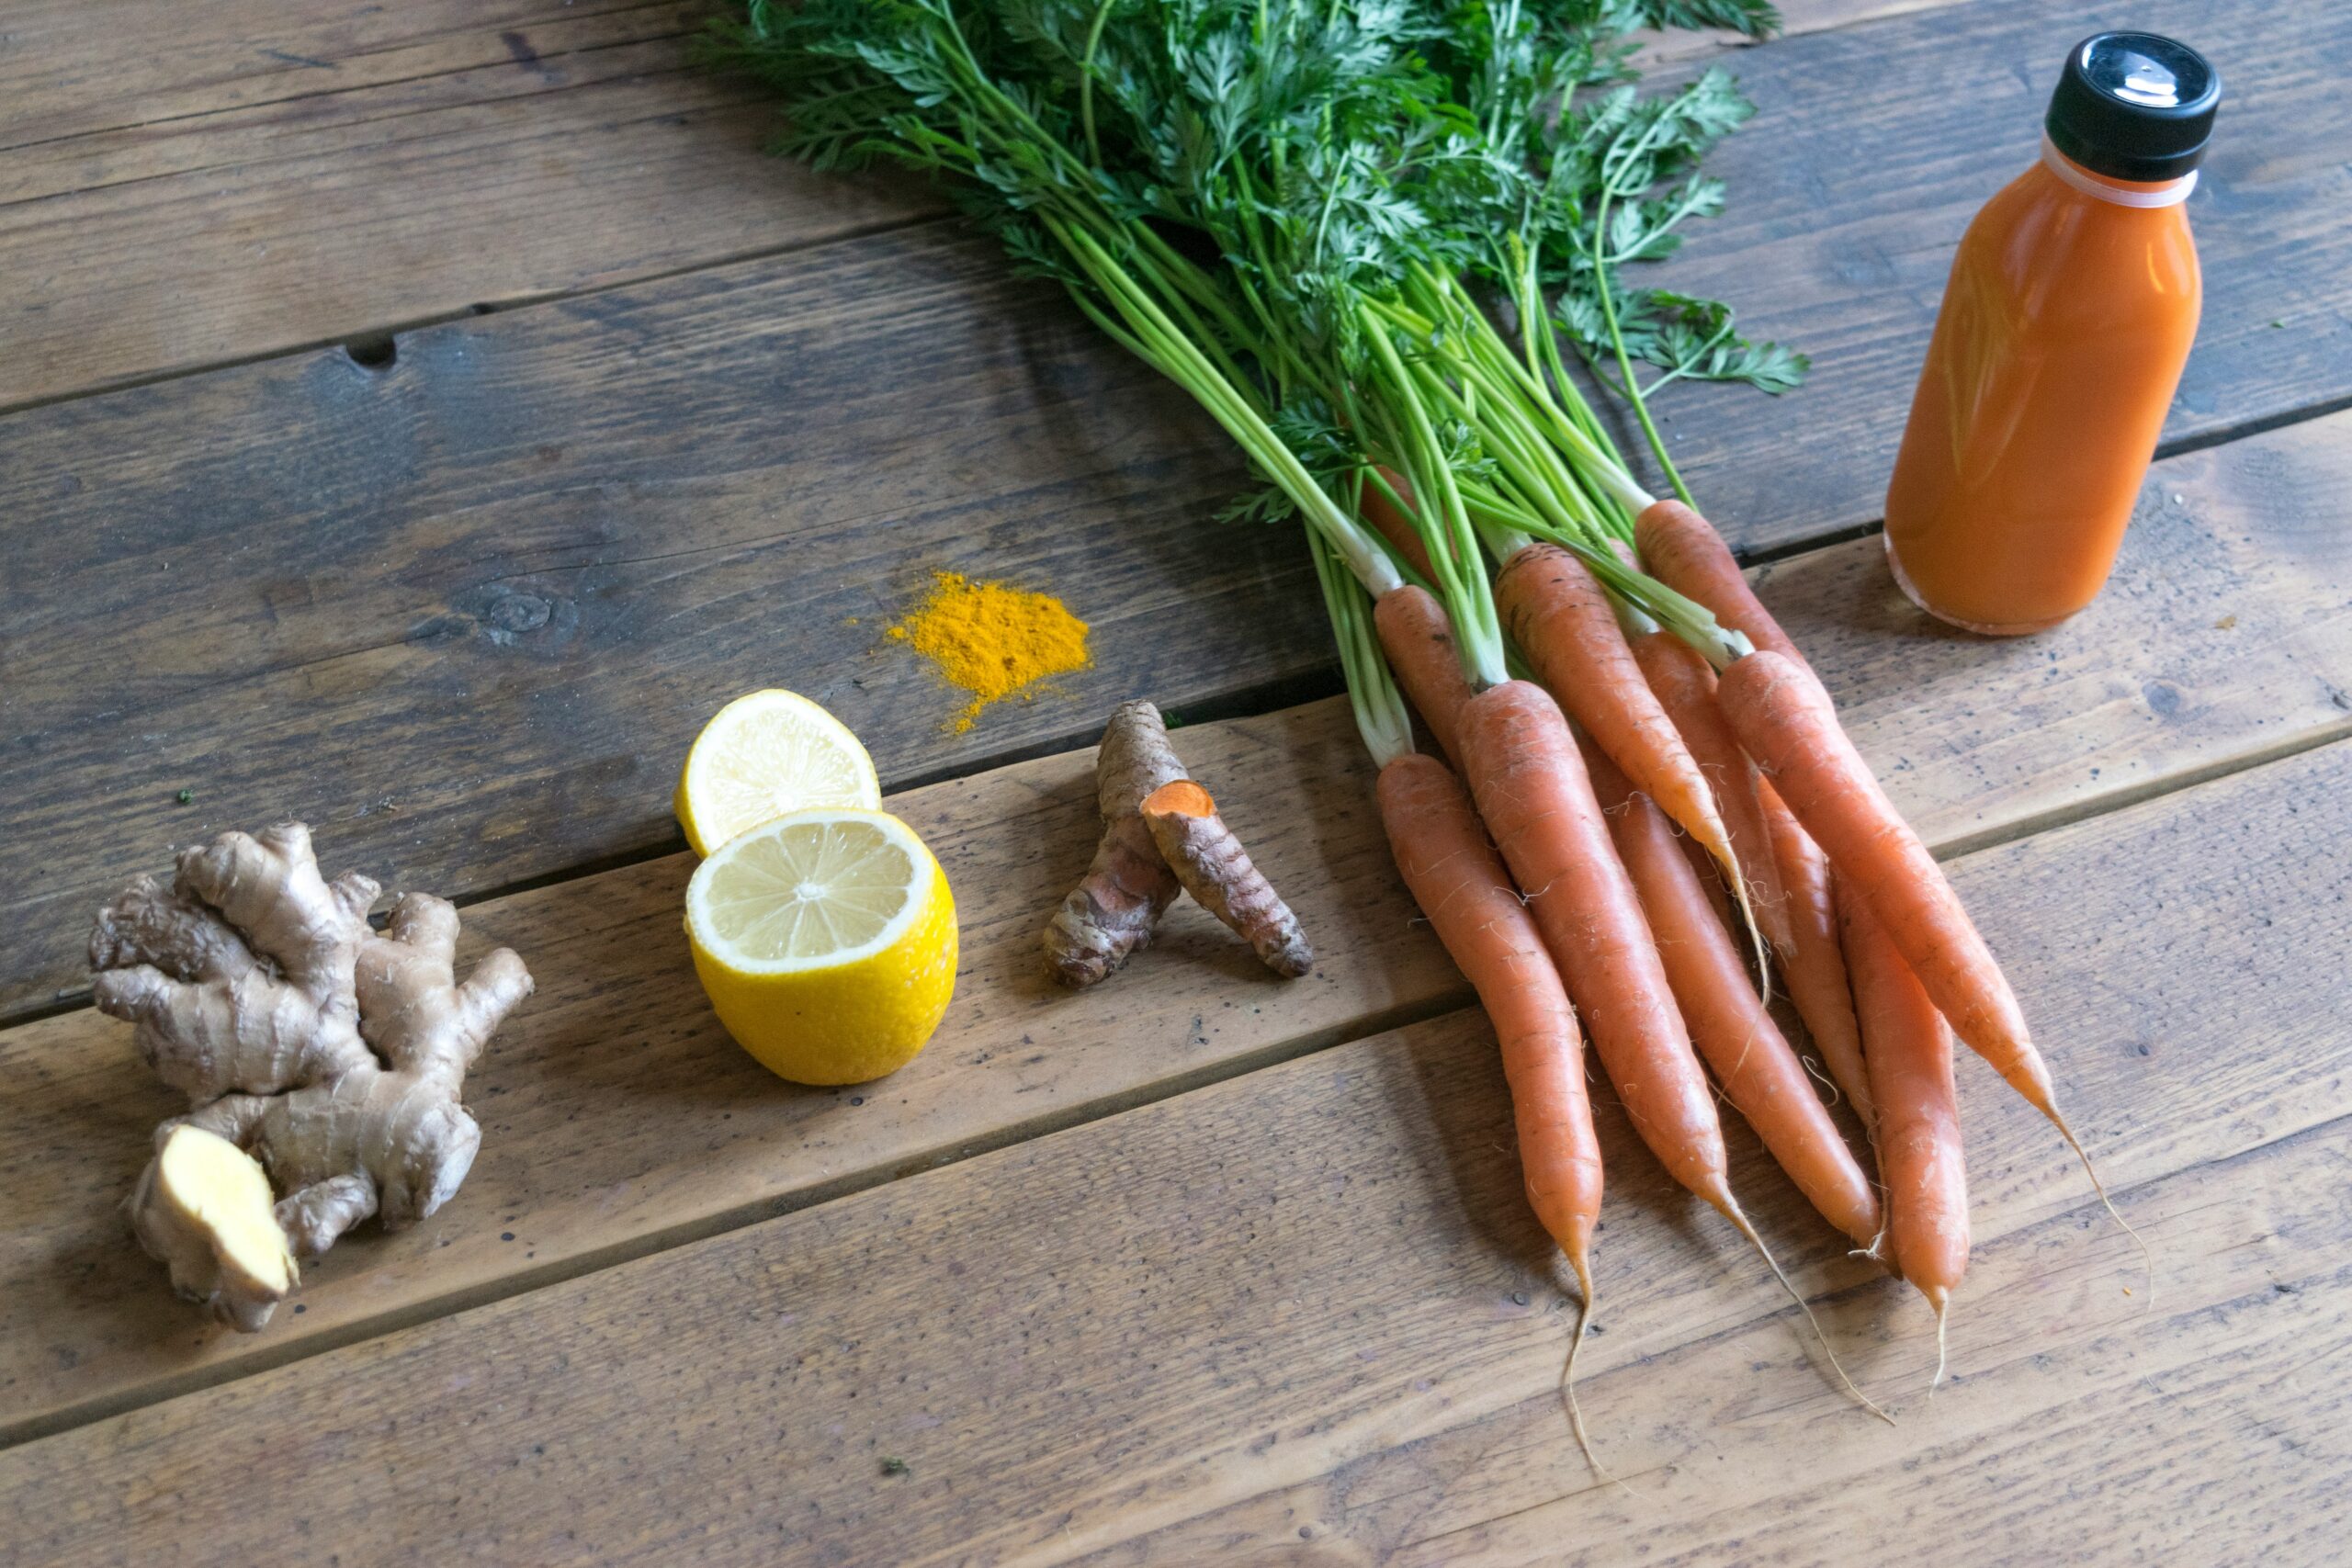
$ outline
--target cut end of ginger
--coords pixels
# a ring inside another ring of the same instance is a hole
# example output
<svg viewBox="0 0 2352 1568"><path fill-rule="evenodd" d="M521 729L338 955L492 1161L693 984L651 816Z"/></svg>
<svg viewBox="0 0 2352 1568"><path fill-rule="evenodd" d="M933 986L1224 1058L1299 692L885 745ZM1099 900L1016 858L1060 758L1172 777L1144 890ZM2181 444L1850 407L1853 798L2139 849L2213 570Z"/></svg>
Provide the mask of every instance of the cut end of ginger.
<svg viewBox="0 0 2352 1568"><path fill-rule="evenodd" d="M250 1300L281 1300L297 1283L298 1273L286 1235L276 1216L274 1196L266 1173L254 1158L232 1142L204 1129L184 1124L172 1130L158 1158L157 1193L181 1223L203 1240L223 1279L236 1295Z"/></svg>

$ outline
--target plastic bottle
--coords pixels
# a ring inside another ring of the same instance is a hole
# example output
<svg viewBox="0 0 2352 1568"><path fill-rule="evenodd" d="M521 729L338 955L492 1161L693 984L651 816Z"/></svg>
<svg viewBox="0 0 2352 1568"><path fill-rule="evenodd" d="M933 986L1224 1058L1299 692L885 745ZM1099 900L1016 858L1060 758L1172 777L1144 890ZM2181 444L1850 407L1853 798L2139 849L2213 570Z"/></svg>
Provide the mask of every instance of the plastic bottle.
<svg viewBox="0 0 2352 1568"><path fill-rule="evenodd" d="M1898 585L1928 615L1973 631L2010 636L2047 628L2080 610L2095 597L2109 573L2196 331L2202 285L2185 209L2219 104L2220 78L2188 46L2151 33L2112 32L2092 36L2072 50L2049 108L2039 162L1989 201L1969 226L1957 252L1886 499L1886 547Z"/></svg>

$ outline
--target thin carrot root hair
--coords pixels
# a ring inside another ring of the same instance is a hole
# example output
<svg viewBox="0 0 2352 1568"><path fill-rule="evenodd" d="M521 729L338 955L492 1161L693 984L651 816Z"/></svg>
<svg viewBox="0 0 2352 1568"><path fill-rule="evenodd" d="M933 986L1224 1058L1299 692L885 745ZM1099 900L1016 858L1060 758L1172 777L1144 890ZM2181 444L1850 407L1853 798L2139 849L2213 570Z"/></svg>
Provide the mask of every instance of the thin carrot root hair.
<svg viewBox="0 0 2352 1568"><path fill-rule="evenodd" d="M1936 1316L1938 1360L1928 1395L1931 1401L1937 1388L1945 1378L1948 1354L1947 1335L1948 1310L1950 1301L1949 1292L1940 1288L1923 1291Z"/></svg>
<svg viewBox="0 0 2352 1568"><path fill-rule="evenodd" d="M2142 1255L2147 1280L2147 1298L2143 1306L2143 1314L2152 1310L2154 1298L2155 1260L2152 1250L2138 1232L2124 1218L2112 1201L2087 1153L2052 1103L2041 1106L2080 1161L2103 1207L2132 1240Z"/></svg>
<svg viewBox="0 0 2352 1568"><path fill-rule="evenodd" d="M1827 1103L1834 1106L1846 1098L1832 1076L1817 1064L1811 1051L1799 1053L1799 1061L1808 1076L1827 1091ZM1871 1145L1875 1149L1876 1136L1866 1128Z"/></svg>
<svg viewBox="0 0 2352 1568"><path fill-rule="evenodd" d="M1804 1314L1840 1384L1860 1405L1891 1426L1895 1424L1893 1417L1861 1391L1845 1371L1810 1304L1795 1288L1725 1186L1716 1194L1700 1194L1715 1206L1754 1247L1785 1292Z"/></svg>

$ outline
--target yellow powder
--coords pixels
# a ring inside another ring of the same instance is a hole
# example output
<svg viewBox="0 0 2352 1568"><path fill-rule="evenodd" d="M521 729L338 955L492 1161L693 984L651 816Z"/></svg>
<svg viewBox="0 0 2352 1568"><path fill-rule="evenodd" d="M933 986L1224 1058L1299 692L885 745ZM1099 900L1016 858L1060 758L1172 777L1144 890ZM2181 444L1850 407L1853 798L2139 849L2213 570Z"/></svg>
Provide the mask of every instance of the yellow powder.
<svg viewBox="0 0 2352 1568"><path fill-rule="evenodd" d="M1086 643L1089 627L1056 598L992 582L975 581L954 572L937 572L926 600L887 634L929 658L947 681L973 695L953 723L957 733L971 730L983 707L1045 678L1086 668L1090 662Z"/></svg>

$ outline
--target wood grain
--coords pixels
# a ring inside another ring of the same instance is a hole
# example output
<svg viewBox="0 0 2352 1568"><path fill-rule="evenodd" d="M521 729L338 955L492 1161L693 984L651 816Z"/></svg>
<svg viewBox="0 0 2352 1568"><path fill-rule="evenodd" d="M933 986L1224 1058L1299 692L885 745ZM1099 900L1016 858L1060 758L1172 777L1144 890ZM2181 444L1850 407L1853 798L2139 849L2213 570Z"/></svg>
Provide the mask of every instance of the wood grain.
<svg viewBox="0 0 2352 1568"><path fill-rule="evenodd" d="M163 0L24 0L11 6L0 84L0 409L300 347L823 241L944 209L943 198L911 180L826 178L760 156L775 114L750 88L690 68L686 40L723 6L707 0L580 6L570 0L440 1L355 7L336 0L225 0L194 8ZM1790 31L1848 25L1917 0L1798 0L1787 7ZM1661 57L1718 50L1710 37L1678 35ZM170 39L169 47L125 49L125 39Z"/></svg>
<svg viewBox="0 0 2352 1568"><path fill-rule="evenodd" d="M12 550L0 587L0 1017L78 991L84 920L130 868L219 827L300 815L386 880L465 897L677 843L665 807L676 757L708 712L744 689L780 683L818 695L865 737L894 784L1085 741L1112 701L1147 693L1179 711L1330 685L1329 637L1294 538L1208 521L1242 479L1224 438L1181 398L1003 268L988 245L937 226L409 334L387 373L323 354L55 406L0 421L0 504ZM2352 687L2340 654L2346 423L2337 419L2165 466L2097 626L2154 650L2138 680L2105 661L2064 680L2048 638L1988 650L1942 638L1895 602L1868 548L1839 556L1789 609L1805 646L1867 638L1852 685L1898 719L1925 667L1962 683L1986 660L2004 671L1962 729L1906 731L1908 747L1988 742L1971 797L2070 769L2073 793L2099 795L2119 735L2146 739L2154 773L2245 716L2189 700L2286 660L2306 666L2287 708L2259 716L2284 739L2309 730L2312 700ZM945 690L878 632L941 567L1057 591L1094 625L1096 669L952 737Z"/></svg>
<svg viewBox="0 0 2352 1568"><path fill-rule="evenodd" d="M1881 1281L1844 1292L1825 1316L1844 1345L1872 1340L1873 1391L1901 1406L1895 1431L1864 1429L1847 1411L1791 1408L1776 1385L1804 1374L1781 1318L1681 1346L1593 1378L1584 1398L1626 1411L1603 1450L1631 1495L1600 1484L1561 1436L1558 1406L1546 1390L1483 1419L1340 1466L1330 1473L1080 1559L1091 1567L1195 1562L1388 1563L1407 1568L1615 1563L1810 1565L1878 1560L1891 1533L1909 1562L1954 1566L2062 1560L2091 1564L2155 1562L2332 1563L2340 1553L2335 1509L2352 1462L2342 1417L2343 1292L2352 1281L2337 1243L2352 1222L2344 1196L2346 1130L2340 1121L2140 1187L2123 1206L2168 1263L2154 1314L2141 1316L2115 1291L2121 1249L2079 1212L2001 1235L1976 1250L1958 1344L1962 1367L1928 1404L1920 1398L1933 1359L1917 1304Z"/></svg>
<svg viewBox="0 0 2352 1568"><path fill-rule="evenodd" d="M355 7L319 0L182 6L161 0L97 7L53 3L13 9L6 81L0 81L0 409L768 251L786 251L942 211L942 198L910 180L834 180L762 155L775 113L752 87L688 67L685 41L716 9L700 2L575 6L563 0ZM122 39L142 36L174 42L128 63Z"/></svg>
<svg viewBox="0 0 2352 1568"><path fill-rule="evenodd" d="M1182 751L1234 809L1246 843L1300 909L1323 962L1315 981L1277 987L1195 909L1164 947L1096 994L1063 1000L1037 987L1034 927L1083 866L1093 832L1086 753L1051 759L901 796L899 808L939 846L962 900L967 961L958 1003L927 1056L855 1105L773 1086L719 1035L682 958L676 913L689 863L681 856L490 902L468 911L469 931L525 953L542 988L471 1079L470 1098L497 1113L467 1197L427 1234L347 1241L311 1280L303 1304L258 1341L198 1325L121 1240L112 1210L169 1103L133 1059L121 1026L84 1011L0 1034L0 1235L17 1238L0 1280L0 1431L18 1431L168 1391L472 1295L501 1292L1058 1123L1456 1004L1462 985L1412 919L1371 810L1368 768L1342 703L1178 731ZM2075 624L2029 644L1988 645L1934 628L1885 581L1875 539L1852 541L1761 573L1763 593L1837 689L1858 742L1928 840L1949 851L2117 805L2143 793L2352 732L2352 611L2343 601L2352 544L2335 515L2352 459L2352 417L2281 433L2170 464L2165 509L2135 533L2119 585ZM684 1105L729 1117L725 1138L677 1140L673 1122L637 1105L647 1081L677 1086ZM375 865L347 820L321 831L328 860ZM529 1216L513 1245L490 1217Z"/></svg>
<svg viewBox="0 0 2352 1568"><path fill-rule="evenodd" d="M1636 1157L1621 1120L1604 1117L1615 1195L1599 1255L1606 1303L1585 1393L1609 1456L1657 1493L1620 1500L1576 1467L1553 1393L1566 1316L1544 1240L1524 1210L1490 1038L1474 1015L1454 1015L14 1450L0 1459L0 1532L28 1561L78 1562L176 1547L198 1561L242 1562L305 1538L369 1559L478 1555L503 1561L1060 1562L1172 1531L1144 1561L1372 1562L1419 1544L1415 1561L1554 1560L1577 1538L1668 1544L1695 1559L1753 1525L1781 1528L1777 1561L1802 1561L1830 1523L1804 1510L1824 1489L1882 1491L1943 1539L2028 1472L2037 1480L1988 1529L2047 1529L2056 1476L2080 1494L2066 1525L2085 1561L2117 1560L2154 1524L2233 1557L2269 1525L2267 1509L2343 1483L2335 1385L2314 1359L2338 1348L2346 1079L2338 1020L2308 1005L2307 975L2336 959L2352 889L2352 747L2334 747L1968 858L1955 876L2040 1015L2087 1142L2164 1258L2156 1313L2140 1314L2138 1263L2045 1128L1972 1059L1963 1074L1982 1252L1960 1303L1957 1389L1890 1436L1829 1389L1758 1269ZM1813 1291L1832 1292L1831 1331L1882 1394L1916 1393L1931 1348L1920 1305L1800 1218L1743 1138L1737 1179ZM2145 1438L2146 1468L2116 1464L2105 1416ZM2147 915L2194 908L2198 925Z"/></svg>
<svg viewBox="0 0 2352 1568"><path fill-rule="evenodd" d="M123 1027L85 1010L0 1033L0 1423L9 1436L89 1406L149 1396L329 1338L626 1257L1329 1043L1456 1005L1467 990L1411 915L1380 839L1369 765L1342 703L1176 732L1180 751L1305 923L1319 953L1316 973L1291 985L1273 979L1227 931L1189 900L1172 912L1148 952L1102 987L1071 995L1048 981L1038 941L1046 918L1086 866L1098 829L1090 751L1045 759L892 797L891 805L933 846L956 891L963 957L948 1021L917 1062L882 1083L837 1090L805 1089L774 1079L727 1040L696 987L679 925L691 857L683 854L476 906L465 914L469 950L508 944L526 955L539 989L468 1078L467 1097L486 1132L463 1201L404 1236L352 1237L307 1274L302 1301L261 1337L223 1333L186 1308L123 1235L115 1204L145 1157L153 1124L177 1108L138 1060Z"/></svg>

